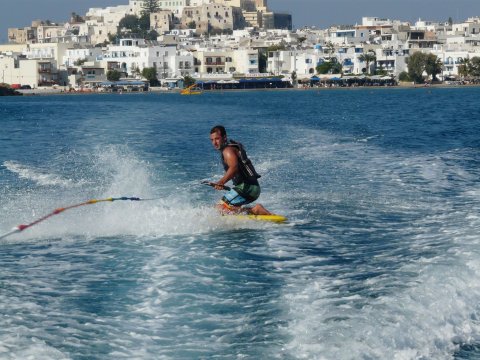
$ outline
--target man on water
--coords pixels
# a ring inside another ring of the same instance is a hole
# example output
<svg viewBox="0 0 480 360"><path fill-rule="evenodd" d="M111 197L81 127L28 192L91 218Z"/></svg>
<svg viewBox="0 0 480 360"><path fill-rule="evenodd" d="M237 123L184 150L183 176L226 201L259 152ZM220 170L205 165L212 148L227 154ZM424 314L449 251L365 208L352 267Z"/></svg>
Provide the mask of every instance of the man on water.
<svg viewBox="0 0 480 360"><path fill-rule="evenodd" d="M242 206L253 202L260 196L260 187L258 181L260 175L256 172L243 147L241 144L232 140L228 140L225 128L221 125L217 125L210 130L210 139L214 148L220 151L225 173L219 181L214 184L215 190L224 190L224 186L228 181L232 180L234 187L223 196L220 206L222 211L233 212L241 212L245 211L257 215L268 215L272 214L260 204L258 204L251 208L242 208Z"/></svg>

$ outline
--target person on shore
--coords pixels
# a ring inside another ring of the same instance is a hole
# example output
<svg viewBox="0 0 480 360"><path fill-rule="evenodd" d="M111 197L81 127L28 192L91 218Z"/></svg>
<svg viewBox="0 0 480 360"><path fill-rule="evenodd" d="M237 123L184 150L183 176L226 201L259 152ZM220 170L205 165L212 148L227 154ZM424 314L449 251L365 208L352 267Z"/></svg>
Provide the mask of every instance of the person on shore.
<svg viewBox="0 0 480 360"><path fill-rule="evenodd" d="M220 180L213 184L216 190L224 190L224 186L228 181L232 180L234 187L223 196L218 206L221 212L232 213L240 213L245 212L257 215L268 215L272 214L260 204L250 207L243 207L244 205L249 204L257 200L260 194L260 187L258 181L260 175L256 172L241 143L227 139L226 129L222 125L217 125L212 128L210 132L210 139L213 146L216 150L220 151L223 165L225 170L225 174Z"/></svg>

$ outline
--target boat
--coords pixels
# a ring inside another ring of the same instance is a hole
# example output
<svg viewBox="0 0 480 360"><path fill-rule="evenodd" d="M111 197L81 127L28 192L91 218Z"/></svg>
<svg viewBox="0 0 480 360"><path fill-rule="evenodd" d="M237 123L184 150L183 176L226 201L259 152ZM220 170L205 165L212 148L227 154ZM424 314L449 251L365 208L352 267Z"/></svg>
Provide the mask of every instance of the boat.
<svg viewBox="0 0 480 360"><path fill-rule="evenodd" d="M203 90L196 85L198 84L194 84L190 86L180 91L182 92L179 92L183 95L199 95L203 93Z"/></svg>

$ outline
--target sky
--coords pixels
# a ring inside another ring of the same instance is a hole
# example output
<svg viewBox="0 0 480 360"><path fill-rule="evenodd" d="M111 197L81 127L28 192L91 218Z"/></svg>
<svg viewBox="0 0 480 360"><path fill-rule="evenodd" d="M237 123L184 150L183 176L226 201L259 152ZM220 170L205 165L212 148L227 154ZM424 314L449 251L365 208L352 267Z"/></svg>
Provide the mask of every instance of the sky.
<svg viewBox="0 0 480 360"><path fill-rule="evenodd" d="M363 16L367 16L394 19L413 22L419 19L438 21L447 21L449 17L459 22L473 16L480 16L480 0L268 0L269 8L274 11L292 13L294 29L306 26L316 26L320 28L326 28L332 25L353 25L360 22ZM32 20L38 19L64 22L68 20L72 11L83 16L90 7L102 7L128 4L128 0L0 0L0 43L7 43L7 28L12 27L20 27L29 26Z"/></svg>

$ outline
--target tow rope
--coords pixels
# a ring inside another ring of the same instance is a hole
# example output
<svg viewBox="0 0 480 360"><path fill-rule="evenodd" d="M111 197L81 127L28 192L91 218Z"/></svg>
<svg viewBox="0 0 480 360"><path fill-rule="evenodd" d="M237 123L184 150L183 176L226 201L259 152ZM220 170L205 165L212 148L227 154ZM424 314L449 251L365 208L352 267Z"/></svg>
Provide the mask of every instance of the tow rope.
<svg viewBox="0 0 480 360"><path fill-rule="evenodd" d="M65 207L58 208L46 215L28 224L22 224L15 227L10 231L0 236L0 240L5 238L16 233L22 232L22 231L40 223L55 215L57 215L71 209L83 206L90 205L102 202L125 201L142 201L157 200L157 198L144 199L137 197L119 197L115 198L111 197L110 198L100 199L93 199L80 203L72 205Z"/></svg>

